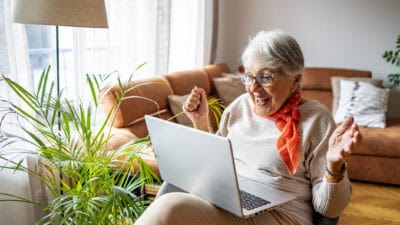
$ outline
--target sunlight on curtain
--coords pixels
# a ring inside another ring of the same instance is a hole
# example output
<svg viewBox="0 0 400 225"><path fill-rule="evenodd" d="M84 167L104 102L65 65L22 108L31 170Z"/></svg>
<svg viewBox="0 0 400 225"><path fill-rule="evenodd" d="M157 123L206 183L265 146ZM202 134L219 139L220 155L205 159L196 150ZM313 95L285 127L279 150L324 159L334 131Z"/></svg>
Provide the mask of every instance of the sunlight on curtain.
<svg viewBox="0 0 400 225"><path fill-rule="evenodd" d="M123 81L127 79L139 64L148 63L134 75L136 79L162 75L169 72L202 67L209 63L211 47L212 5L215 0L106 0L109 28L103 29L60 27L59 31L60 55L60 86L64 90L63 95L70 99L89 100L90 93L87 87L85 74L106 74L114 71L118 71ZM33 88L37 84L41 72L48 64L52 65L51 76L55 78L55 27L42 25L25 25L10 23L12 0L0 0L0 73L5 74L25 87ZM33 224L38 214L31 205L18 203L0 203L0 225L17 224ZM40 194L35 188L30 189L27 175L0 171L0 192L7 192L30 198L32 189L34 200ZM12 98L10 94L0 83L0 98ZM13 129L9 120L2 123L9 129ZM0 153L6 150L0 147ZM25 27L28 34L26 38Z"/></svg>
<svg viewBox="0 0 400 225"><path fill-rule="evenodd" d="M147 61L147 65L142 68L134 75L135 79L162 75L168 72L190 69L199 68L209 63L210 59L212 27L212 7L214 0L207 0L203 1L193 0L106 0L109 25L108 29L75 28L71 27L60 27L60 83L64 91L64 95L71 99L89 97L89 91L86 87L85 74L106 74L117 70L123 80L127 80L138 65ZM43 43L42 48L30 49L32 62L43 62L34 74L36 74L49 63L54 65L54 37L37 36ZM31 45L39 40L34 40L34 30L42 29L44 34L46 28L48 36L54 35L51 28L35 25L32 29L28 29ZM41 60L33 60L32 55L42 53Z"/></svg>
<svg viewBox="0 0 400 225"><path fill-rule="evenodd" d="M127 79L139 64L148 63L134 75L135 79L157 76L170 72L188 69L200 68L210 62L210 57L212 37L213 9L213 0L198 1L194 0L121 0L117 1L107 0L107 6L109 25L109 29L96 29L61 27L60 43L63 49L71 49L70 53L66 52L61 64L66 64L62 67L65 71L60 83L64 84L65 95L85 96L89 96L89 90L85 89L85 73L106 74L117 70L124 81Z"/></svg>
<svg viewBox="0 0 400 225"><path fill-rule="evenodd" d="M10 13L11 11L10 0L0 0L0 73L5 75L18 82L26 87L30 87L31 83L29 73L29 64L27 46L27 42L23 25L10 23ZM34 224L34 210L31 204L12 202L0 202L0 224L5 225L23 224L25 225ZM0 192L8 193L21 196L30 199L31 195L31 190L29 186L29 180L26 173L13 173L9 171L0 170ZM14 124L16 123L16 117L7 117L7 120L2 121L1 128L3 131L14 132L19 132ZM0 146L0 154L10 159L18 161L24 158L24 155L7 155L7 148ZM3 83L0 83L1 99L11 99L15 100ZM0 119L5 112L3 111L5 106L4 102L0 102ZM7 199L4 196L0 196L0 199ZM6 161L0 161L3 166ZM15 144L13 148L17 147Z"/></svg>
<svg viewBox="0 0 400 225"><path fill-rule="evenodd" d="M138 0L121 0L117 1L109 0L107 3L107 9L109 25L109 29L100 29L78 28L63 27L59 30L65 35L61 35L60 43L64 43L66 49L71 49L70 53L65 55L65 59L62 63L68 64L62 67L69 71L62 76L61 83L66 90L66 94L72 98L76 95L81 97L85 96L89 96L89 90L81 87L86 87L85 73L96 74L107 74L116 70L123 81L128 79L138 65L147 62L147 65L134 74L134 79L155 76L155 72L160 70L158 68L164 65L156 65L156 39L161 35L157 35L157 25L156 20L158 13L161 9L155 0L148 1Z"/></svg>
<svg viewBox="0 0 400 225"><path fill-rule="evenodd" d="M147 64L135 74L134 78L141 78L155 76L165 72L168 64L158 59L167 57L167 55L160 55L159 43L168 40L169 33L158 32L165 27L165 18L168 19L169 5L169 0L106 0L109 29L80 28L60 26L59 31L60 57L60 86L64 90L63 95L70 99L80 99L84 101L89 97L89 90L86 84L86 74L106 74L116 71L120 74L122 81L127 80L138 65L147 62ZM53 26L33 25L27 25L30 56L32 67L33 79L36 84L41 71L48 64L53 65L51 74L55 74L55 34Z"/></svg>
<svg viewBox="0 0 400 225"><path fill-rule="evenodd" d="M138 74L142 76L152 76L155 67L154 60L156 29L157 1L129 0L121 0L117 1L109 0L107 2L109 29L74 29L76 33L74 45L75 54L80 54L80 59L75 61L78 67L76 72L107 73L116 70L120 72L122 76L128 77L134 70L137 65L147 61L149 64Z"/></svg>
<svg viewBox="0 0 400 225"><path fill-rule="evenodd" d="M171 25L170 44L169 65L168 72L190 69L199 68L210 63L212 35L213 11L213 0L196 1L178 0L172 0L171 7Z"/></svg>

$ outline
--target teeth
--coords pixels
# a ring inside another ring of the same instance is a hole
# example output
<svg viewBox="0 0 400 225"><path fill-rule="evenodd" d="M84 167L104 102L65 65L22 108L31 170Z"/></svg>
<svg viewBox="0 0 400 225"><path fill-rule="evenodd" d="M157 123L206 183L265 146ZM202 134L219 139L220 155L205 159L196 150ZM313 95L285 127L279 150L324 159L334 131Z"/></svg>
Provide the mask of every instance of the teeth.
<svg viewBox="0 0 400 225"><path fill-rule="evenodd" d="M255 97L255 101L256 105L261 106L265 106L268 102L270 98L268 97Z"/></svg>
<svg viewBox="0 0 400 225"><path fill-rule="evenodd" d="M258 97L257 96L256 101L266 101L270 98L266 97L262 98Z"/></svg>

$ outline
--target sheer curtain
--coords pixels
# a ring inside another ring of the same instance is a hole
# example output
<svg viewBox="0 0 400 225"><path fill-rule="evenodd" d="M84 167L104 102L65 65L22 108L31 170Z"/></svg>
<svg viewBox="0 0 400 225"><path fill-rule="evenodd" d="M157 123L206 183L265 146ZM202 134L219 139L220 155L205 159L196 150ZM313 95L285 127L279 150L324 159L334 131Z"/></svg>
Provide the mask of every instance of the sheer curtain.
<svg viewBox="0 0 400 225"><path fill-rule="evenodd" d="M60 44L62 49L71 49L61 54L61 85L66 89L65 94L73 96L88 96L85 86L85 73L98 74L106 74L114 71L118 71L123 80L128 78L138 65L147 62L134 76L135 79L157 76L170 72L179 70L199 68L211 62L213 38L213 28L214 10L216 0L206 0L202 1L194 0L106 0L109 25L109 29L96 29L61 27Z"/></svg>
<svg viewBox="0 0 400 225"><path fill-rule="evenodd" d="M28 56L26 34L23 25L14 24L10 22L11 0L0 0L0 73L5 75L18 82L25 87L31 86L31 82L29 72L29 60ZM27 204L14 202L0 202L0 220L2 225L15 224L34 224L34 209L31 204ZM3 192L18 195L30 199L31 195L31 191L29 185L29 180L26 173L15 173L8 171L0 170L0 192ZM8 117L8 120L2 122L1 129L10 132L18 132L17 128L13 124L16 118ZM5 98L16 100L2 82L0 85L1 100ZM7 155L7 149L0 145L0 154L5 155L10 159L17 160L26 156L20 155ZM0 116L5 115L3 110L6 105L0 101ZM6 161L0 161L3 166ZM6 199L2 195L0 199ZM18 147L14 145L13 147Z"/></svg>
<svg viewBox="0 0 400 225"><path fill-rule="evenodd" d="M135 77L140 78L152 76L158 71L158 65L155 64L156 60L156 43L158 36L157 17L164 11L162 3L169 1L163 0L106 0L109 28L105 29L76 28L68 27L60 27L60 46L63 50L61 57L61 63L60 82L66 94L69 98L82 98L82 96L88 96L88 89L84 88L86 80L85 73L96 74L107 74L114 71L118 72L122 80L126 80L134 72L136 67L142 63L147 62L145 66L136 73Z"/></svg>
<svg viewBox="0 0 400 225"><path fill-rule="evenodd" d="M147 64L135 74L134 78L143 78L157 76L174 71L197 68L212 62L212 28L214 7L217 0L106 0L109 28L103 29L60 27L60 84L64 90L63 94L71 99L83 99L90 94L86 84L85 74L106 74L114 71L118 71L123 80L128 78L138 65L147 62ZM39 25L24 25L11 23L11 6L12 0L0 0L0 71L26 87L32 87L37 83L41 71L48 63L53 66L52 73L55 74L55 38L54 27ZM19 203L0 203L0 224L33 224L38 214L34 210L32 205ZM0 170L0 191L19 195L30 198L31 189L27 174L9 173ZM0 92L1 98L13 98L1 85ZM33 200L37 198L40 193L33 189ZM25 27L29 33L26 38ZM0 147L1 152L6 150Z"/></svg>
<svg viewBox="0 0 400 225"><path fill-rule="evenodd" d="M170 46L168 70L169 72L187 69L199 68L212 62L213 52L214 51L213 47L216 31L212 25L217 24L216 18L217 18L215 7L216 8L219 1L216 0L193 1L181 0L172 0L171 14L170 39Z"/></svg>

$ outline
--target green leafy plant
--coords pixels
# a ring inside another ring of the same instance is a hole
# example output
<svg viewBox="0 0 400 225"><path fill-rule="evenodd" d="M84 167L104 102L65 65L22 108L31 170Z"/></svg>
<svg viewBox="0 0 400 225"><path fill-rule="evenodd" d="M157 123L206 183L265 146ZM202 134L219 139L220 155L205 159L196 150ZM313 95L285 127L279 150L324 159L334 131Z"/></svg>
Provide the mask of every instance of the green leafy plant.
<svg viewBox="0 0 400 225"><path fill-rule="evenodd" d="M392 64L398 67L400 67L400 35L398 35L397 38L396 45L396 49L394 50L386 50L383 55L383 57L386 61L387 62ZM394 87L400 86L400 73L395 73L393 74L389 74L388 77L389 81L393 84L393 88Z"/></svg>
<svg viewBox="0 0 400 225"><path fill-rule="evenodd" d="M217 125L218 127L222 114L223 111L226 107L219 99L215 98L210 98L207 102L209 108L209 112L212 114L212 117ZM167 120L172 120L180 116L184 115L184 112L182 111L171 117Z"/></svg>
<svg viewBox="0 0 400 225"><path fill-rule="evenodd" d="M14 201L34 204L42 208L47 214L36 224L132 224L143 212L149 204L142 194L144 185L160 182L159 178L141 157L145 149L151 146L151 139L147 137L135 140L129 144L113 151L106 151L106 145L111 136L111 131L108 125L115 119L114 110L119 108L122 101L129 98L140 98L158 104L152 100L139 96L124 96L138 85L126 85L117 77L119 92L115 93L117 97L118 103L106 116L105 120L95 130L96 113L99 101L98 93L105 93L112 89L102 84L112 77L113 73L101 76L86 75L88 87L92 96L93 103L86 106L81 102L77 104L63 97L62 93L55 93L54 82L49 82L50 65L42 73L36 90L32 93L22 86L3 75L2 79L22 103L18 105L8 100L2 100L9 106L4 109L4 116L0 119L0 143L3 150L19 141L28 145L22 149L9 148L0 152L0 158L8 163L0 165L0 169L24 172L37 179L44 185L51 201L47 202L37 202L6 193L0 193L3 197L0 202ZM15 123L25 134L8 133L1 128L5 126L6 116L16 115L18 119ZM208 102L211 113L218 125L224 107L218 99L212 98ZM14 161L7 156L12 154L23 154L31 156L37 160L36 166L32 168L24 165L23 160ZM140 69L144 63L135 69ZM127 82L131 81L132 75Z"/></svg>
<svg viewBox="0 0 400 225"><path fill-rule="evenodd" d="M50 65L42 73L37 87L32 94L25 88L3 75L2 80L22 102L20 106L8 100L3 101L8 105L4 110L4 116L0 120L1 150L11 146L18 141L29 145L23 149L8 148L8 150L0 152L0 158L8 162L0 166L1 170L22 171L37 179L45 186L51 201L47 203L37 202L6 193L0 193L3 197L0 202L15 201L35 204L45 210L46 214L37 224L130 224L143 213L148 204L139 190L147 183L152 183L160 180L153 170L139 157L151 142L144 140L137 140L130 146L112 151L106 152L106 144L110 137L111 129L106 125L114 119L112 111L108 114L97 130L95 126L96 114L99 100L97 94L102 89L102 85L112 74L101 76L87 75L87 81L94 104L85 105L81 102L77 104L63 97L62 93L55 93L54 82L49 82ZM23 131L24 135L16 133L8 133L2 129L5 117L16 114L18 120L13 122ZM35 168L24 166L23 160L15 161L6 156L10 154L24 154L32 156L38 160ZM126 93L136 86L123 89L122 80L116 78L120 87L119 102L114 108L118 108Z"/></svg>

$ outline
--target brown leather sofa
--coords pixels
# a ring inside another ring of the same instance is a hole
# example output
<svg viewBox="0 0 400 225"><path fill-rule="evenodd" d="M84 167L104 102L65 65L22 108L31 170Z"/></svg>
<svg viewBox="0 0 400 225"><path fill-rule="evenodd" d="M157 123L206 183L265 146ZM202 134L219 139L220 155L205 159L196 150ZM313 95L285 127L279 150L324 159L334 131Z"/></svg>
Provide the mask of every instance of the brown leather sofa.
<svg viewBox="0 0 400 225"><path fill-rule="evenodd" d="M126 98L131 96L134 98L129 98L121 102L120 107L115 112L115 118L112 125L112 135L108 142L107 147L108 150L116 149L129 142L138 138L146 137L148 134L144 119L144 115L157 115L166 120L174 115L169 108L168 99L168 95L184 95L189 94L194 86L200 87L204 89L209 97L214 97L218 98L216 90L214 85L212 79L217 77L221 77L223 73L229 73L231 69L225 64L212 64L200 69L182 71L171 73L158 77L140 80L128 84L124 84L125 89L128 85L133 88L126 94ZM117 103L117 93L120 86L116 85L104 93L100 93L100 102L107 114ZM158 174L159 172L155 161L151 156L151 152L145 156L145 160ZM148 98L149 99L137 98L133 96L139 96ZM216 125L212 124L215 130Z"/></svg>
<svg viewBox="0 0 400 225"><path fill-rule="evenodd" d="M357 180L384 183L400 185L400 118L387 118L387 128L370 128L360 127L363 139L363 143L354 150L353 154L348 157L348 174L351 179ZM369 71L329 68L306 68L304 74L302 85L303 89L302 94L307 98L317 100L332 110L332 98L333 100L331 81L331 76L350 77L362 77L371 78L371 72Z"/></svg>
<svg viewBox="0 0 400 225"><path fill-rule="evenodd" d="M159 107L150 101L139 98L133 98L123 101L116 113L116 118L113 124L113 135L108 144L109 149L115 149L130 141L147 135L147 130L143 118L145 114L159 115L165 119L169 118L173 115L168 107L168 95L187 95L195 85L205 89L207 95L218 97L217 93L211 79L221 76L222 72L231 72L226 64L218 64L216 65L208 65L201 69L183 71L167 74L163 76L144 80L137 81L128 85L140 85L128 93L128 96L142 96L156 101ZM351 179L400 185L400 118L396 119L388 119L387 128L361 128L361 132L363 136L363 144L357 148L348 160L348 173ZM333 98L330 77L334 76L353 77L371 77L371 71L365 71L328 68L306 68L302 83L304 97L317 100L328 107L328 109L332 109L332 100ZM107 113L116 103L116 97L114 93L118 86L114 86L112 90L108 92L101 101ZM158 172L157 164L151 157L146 160Z"/></svg>

